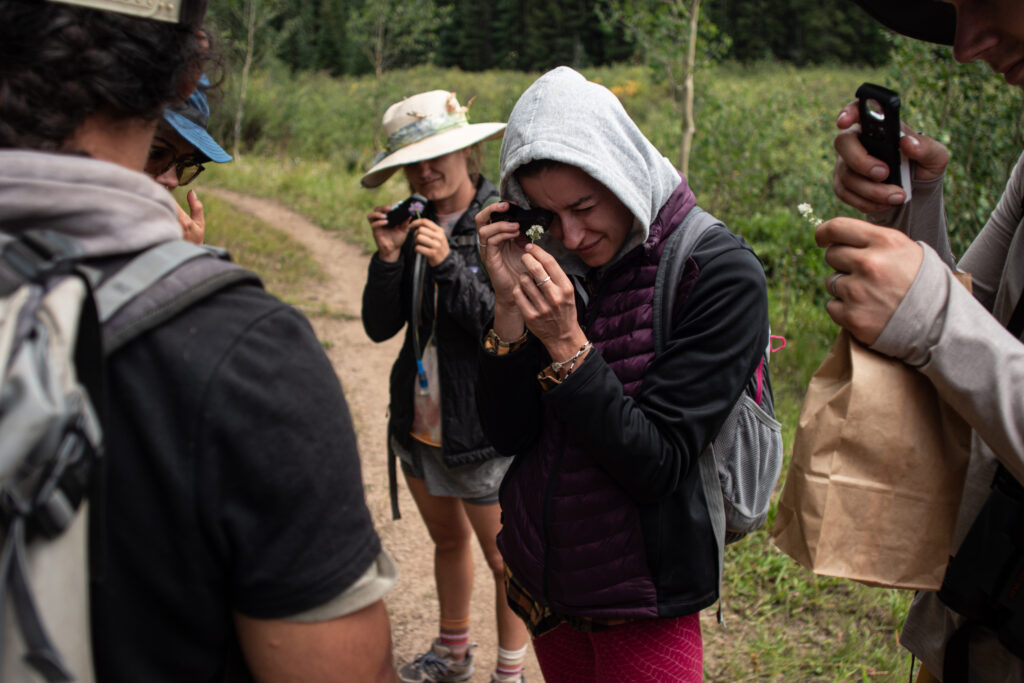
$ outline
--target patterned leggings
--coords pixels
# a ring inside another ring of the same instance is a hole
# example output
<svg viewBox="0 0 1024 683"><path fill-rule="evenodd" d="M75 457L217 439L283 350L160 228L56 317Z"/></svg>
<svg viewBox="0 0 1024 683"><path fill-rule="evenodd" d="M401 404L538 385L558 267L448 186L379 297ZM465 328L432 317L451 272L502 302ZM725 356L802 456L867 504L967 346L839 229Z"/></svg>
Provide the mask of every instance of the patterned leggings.
<svg viewBox="0 0 1024 683"><path fill-rule="evenodd" d="M703 672L703 655L699 613L679 618L640 620L593 633L582 632L565 623L533 640L534 649L545 679L549 683L636 683L667 682L700 683Z"/></svg>

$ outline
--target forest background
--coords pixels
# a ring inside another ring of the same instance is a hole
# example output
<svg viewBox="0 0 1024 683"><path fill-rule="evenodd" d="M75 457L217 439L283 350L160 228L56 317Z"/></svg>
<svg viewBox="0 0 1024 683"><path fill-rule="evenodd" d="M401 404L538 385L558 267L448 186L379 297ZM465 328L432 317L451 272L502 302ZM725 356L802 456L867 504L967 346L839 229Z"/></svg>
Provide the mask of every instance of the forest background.
<svg viewBox="0 0 1024 683"><path fill-rule="evenodd" d="M360 189L359 177L383 145L378 121L386 107L406 96L431 89L455 90L473 122L505 120L519 95L544 70L565 63L612 89L650 140L674 161L683 142L680 86L692 75L693 121L688 177L701 203L754 246L768 275L773 333L786 337L787 347L772 357L772 376L788 457L805 387L838 332L824 312L827 266L797 205L810 202L818 218L857 214L834 199L831 188L836 116L864 80L885 85L901 93L904 120L948 145L952 158L944 183L954 251L960 254L988 217L1023 146L1021 95L982 64L956 65L947 49L891 36L846 0L574 0L568 2L432 0L221 0L211 3L211 26L223 59L213 78L211 133L237 156L235 163L207 170L202 182L279 200L371 252L373 244L364 216L371 207L401 200L409 193L399 174L375 191ZM769 544L774 508L763 530L728 548L723 595L728 628L710 636L717 650L715 670L706 671L707 680L907 680L913 664L896 640L912 595L809 574ZM299 246L272 239L211 198L216 217L210 236L274 278L302 279L309 260L289 257ZM498 144L490 144L484 174L496 182ZM696 32L691 39L689 22L696 15Z"/></svg>

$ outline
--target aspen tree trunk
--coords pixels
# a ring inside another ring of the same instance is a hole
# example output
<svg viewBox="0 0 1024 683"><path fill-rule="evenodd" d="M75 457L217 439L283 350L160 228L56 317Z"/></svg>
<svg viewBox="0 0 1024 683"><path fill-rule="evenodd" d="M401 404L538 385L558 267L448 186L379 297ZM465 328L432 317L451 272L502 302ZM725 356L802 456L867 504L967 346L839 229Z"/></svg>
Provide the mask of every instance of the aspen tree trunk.
<svg viewBox="0 0 1024 683"><path fill-rule="evenodd" d="M385 28L385 21L383 17L378 20L377 29L377 36L375 48L375 68L376 76L379 80L383 73Z"/></svg>
<svg viewBox="0 0 1024 683"><path fill-rule="evenodd" d="M700 0L692 0L689 12L690 23L685 70L685 78L683 86L682 119L682 137L679 161L679 167L684 175L688 175L688 164L695 128L693 109L694 89L694 75L698 23L700 4Z"/></svg>
<svg viewBox="0 0 1024 683"><path fill-rule="evenodd" d="M248 7L249 11L247 21L248 29L246 54L243 67L241 80L239 100L236 115L234 129L233 156L238 160L239 156L239 148L248 77L253 59L256 10L257 0L250 0Z"/></svg>

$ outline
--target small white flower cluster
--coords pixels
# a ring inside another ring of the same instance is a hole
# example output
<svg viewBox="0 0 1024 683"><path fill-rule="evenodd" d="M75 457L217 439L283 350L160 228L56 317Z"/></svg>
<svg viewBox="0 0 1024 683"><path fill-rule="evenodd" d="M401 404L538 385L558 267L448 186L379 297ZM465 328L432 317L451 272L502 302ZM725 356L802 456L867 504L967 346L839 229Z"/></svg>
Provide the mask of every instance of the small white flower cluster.
<svg viewBox="0 0 1024 683"><path fill-rule="evenodd" d="M815 215L811 203L800 203L797 208L800 214L813 226L817 226L823 221Z"/></svg>
<svg viewBox="0 0 1024 683"><path fill-rule="evenodd" d="M526 234L532 243L536 242L543 236L544 232L544 228L540 225L536 224L527 229Z"/></svg>

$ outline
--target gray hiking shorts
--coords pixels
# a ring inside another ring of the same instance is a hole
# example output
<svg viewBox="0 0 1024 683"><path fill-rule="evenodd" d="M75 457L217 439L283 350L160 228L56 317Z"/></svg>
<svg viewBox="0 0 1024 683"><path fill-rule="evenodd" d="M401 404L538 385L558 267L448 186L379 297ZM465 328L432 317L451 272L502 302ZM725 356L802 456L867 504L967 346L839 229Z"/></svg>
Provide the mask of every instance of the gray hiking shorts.
<svg viewBox="0 0 1024 683"><path fill-rule="evenodd" d="M444 463L440 448L425 444L413 439L411 450L406 450L392 435L390 444L401 463L402 471L408 476L423 480L430 495L459 498L473 505L493 505L498 503L498 490L504 474L513 458L500 456L490 460L454 467L447 467Z"/></svg>

